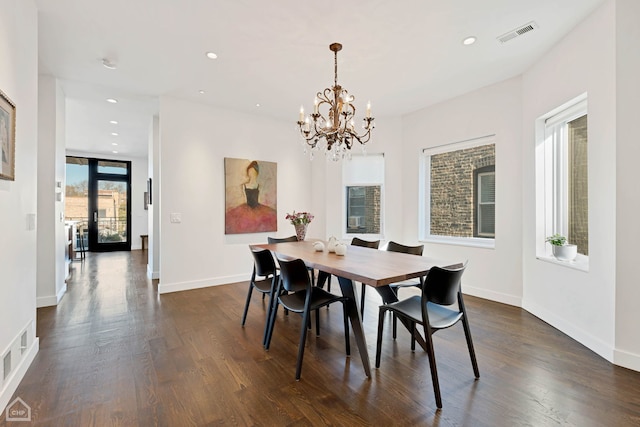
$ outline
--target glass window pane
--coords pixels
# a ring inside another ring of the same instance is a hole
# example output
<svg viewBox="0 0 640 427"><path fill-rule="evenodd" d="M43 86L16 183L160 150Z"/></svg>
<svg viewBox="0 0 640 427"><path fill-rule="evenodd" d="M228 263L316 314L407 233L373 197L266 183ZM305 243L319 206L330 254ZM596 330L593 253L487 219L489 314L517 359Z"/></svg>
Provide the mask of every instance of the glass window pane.
<svg viewBox="0 0 640 427"><path fill-rule="evenodd" d="M103 243L126 242L128 238L127 233L127 184L123 182L118 182L103 180L98 180L98 242Z"/></svg>
<svg viewBox="0 0 640 427"><path fill-rule="evenodd" d="M347 187L347 233L372 234L380 234L381 198L381 186L353 186Z"/></svg>
<svg viewBox="0 0 640 427"><path fill-rule="evenodd" d="M476 204L487 203L495 204L495 144L491 143L432 154L429 158L429 206L430 211L429 234L433 236L441 236L467 238L478 237L494 237L486 234L480 235L480 230L490 228L488 224L482 226L479 218L482 214ZM483 220L490 221L492 217L488 216Z"/></svg>
<svg viewBox="0 0 640 427"><path fill-rule="evenodd" d="M98 161L98 173L104 173L122 175L127 175L127 162L111 161Z"/></svg>
<svg viewBox="0 0 640 427"><path fill-rule="evenodd" d="M578 253L588 256L588 167L587 144L587 114L567 123L568 149L568 198L568 238L569 242L578 246Z"/></svg>

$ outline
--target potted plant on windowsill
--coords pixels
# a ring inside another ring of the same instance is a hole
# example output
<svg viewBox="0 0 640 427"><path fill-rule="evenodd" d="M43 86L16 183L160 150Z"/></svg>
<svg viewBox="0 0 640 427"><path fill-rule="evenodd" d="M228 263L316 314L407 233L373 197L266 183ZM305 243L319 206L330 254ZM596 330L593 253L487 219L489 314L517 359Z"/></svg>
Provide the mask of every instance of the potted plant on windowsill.
<svg viewBox="0 0 640 427"><path fill-rule="evenodd" d="M552 245L552 252L555 258L560 261L572 261L576 258L577 254L577 245L568 243L566 237L557 233L553 235L546 238L546 241Z"/></svg>

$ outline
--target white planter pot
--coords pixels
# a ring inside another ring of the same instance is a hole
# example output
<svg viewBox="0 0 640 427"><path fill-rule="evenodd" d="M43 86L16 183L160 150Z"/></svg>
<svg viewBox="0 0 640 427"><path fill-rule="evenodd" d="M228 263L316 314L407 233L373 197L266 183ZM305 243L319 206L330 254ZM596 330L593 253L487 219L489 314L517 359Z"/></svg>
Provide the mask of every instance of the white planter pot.
<svg viewBox="0 0 640 427"><path fill-rule="evenodd" d="M576 258L577 254L577 246L573 244L565 244L567 245L560 246L552 245L553 255L560 261L572 261Z"/></svg>

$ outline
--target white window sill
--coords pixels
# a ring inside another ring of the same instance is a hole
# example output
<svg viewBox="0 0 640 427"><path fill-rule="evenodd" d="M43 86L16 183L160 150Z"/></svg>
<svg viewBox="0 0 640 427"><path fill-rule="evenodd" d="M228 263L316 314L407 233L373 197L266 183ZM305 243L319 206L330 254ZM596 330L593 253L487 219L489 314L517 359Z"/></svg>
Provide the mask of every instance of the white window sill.
<svg viewBox="0 0 640 427"><path fill-rule="evenodd" d="M421 242L428 243L434 243L454 245L462 246L495 249L495 239L481 238L461 238L441 236L429 236L422 239Z"/></svg>
<svg viewBox="0 0 640 427"><path fill-rule="evenodd" d="M536 258L542 261L554 264L581 271L585 272L589 271L589 257L579 255L574 261L561 261L552 256L537 256Z"/></svg>

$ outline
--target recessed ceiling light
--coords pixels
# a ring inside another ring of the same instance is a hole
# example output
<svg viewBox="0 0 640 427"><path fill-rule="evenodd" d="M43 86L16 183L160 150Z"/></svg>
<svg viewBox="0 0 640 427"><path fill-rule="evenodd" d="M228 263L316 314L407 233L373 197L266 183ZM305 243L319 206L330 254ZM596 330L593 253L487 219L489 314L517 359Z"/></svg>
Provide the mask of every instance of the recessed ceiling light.
<svg viewBox="0 0 640 427"><path fill-rule="evenodd" d="M118 121L112 120L111 119L110 123L116 125L118 124Z"/></svg>
<svg viewBox="0 0 640 427"><path fill-rule="evenodd" d="M476 42L477 38L474 36L470 36L463 39L462 43L465 45L470 45Z"/></svg>
<svg viewBox="0 0 640 427"><path fill-rule="evenodd" d="M261 106L260 103L256 103L256 107L260 107Z"/></svg>
<svg viewBox="0 0 640 427"><path fill-rule="evenodd" d="M205 91L203 90L199 90L200 95L201 94L205 94Z"/></svg>
<svg viewBox="0 0 640 427"><path fill-rule="evenodd" d="M113 62L110 60L106 58L102 58L102 63L105 68L115 70L117 67L117 65Z"/></svg>
<svg viewBox="0 0 640 427"><path fill-rule="evenodd" d="M118 136L119 134L115 132L112 132L111 135L114 136Z"/></svg>
<svg viewBox="0 0 640 427"><path fill-rule="evenodd" d="M118 100L113 98L107 98L106 101L110 103L114 103L112 104L118 103Z"/></svg>
<svg viewBox="0 0 640 427"><path fill-rule="evenodd" d="M113 141L112 146L116 146L119 144L114 142Z"/></svg>
<svg viewBox="0 0 640 427"><path fill-rule="evenodd" d="M217 59L218 55L212 52L207 52L206 55L209 59Z"/></svg>
<svg viewBox="0 0 640 427"><path fill-rule="evenodd" d="M114 151L116 150L112 151L113 154L118 154L118 151Z"/></svg>

